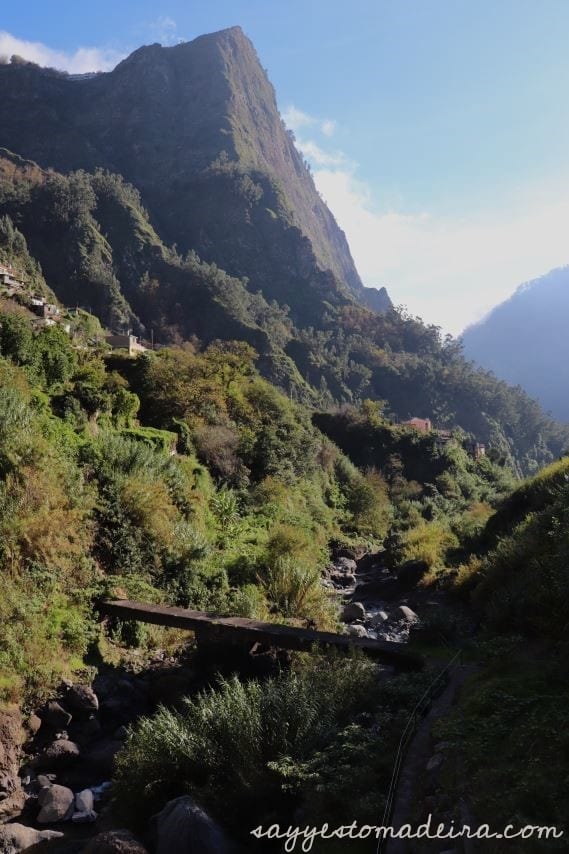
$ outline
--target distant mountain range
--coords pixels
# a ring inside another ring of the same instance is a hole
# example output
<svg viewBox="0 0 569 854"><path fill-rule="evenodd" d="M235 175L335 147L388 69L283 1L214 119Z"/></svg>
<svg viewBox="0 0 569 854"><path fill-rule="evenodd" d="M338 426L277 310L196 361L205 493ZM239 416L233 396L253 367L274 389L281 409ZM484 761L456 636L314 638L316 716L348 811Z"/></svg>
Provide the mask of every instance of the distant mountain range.
<svg viewBox="0 0 569 854"><path fill-rule="evenodd" d="M466 329L462 337L466 356L511 384L520 385L558 419L569 421L569 266L552 271L540 278L521 285L510 298L496 307L480 322Z"/></svg>

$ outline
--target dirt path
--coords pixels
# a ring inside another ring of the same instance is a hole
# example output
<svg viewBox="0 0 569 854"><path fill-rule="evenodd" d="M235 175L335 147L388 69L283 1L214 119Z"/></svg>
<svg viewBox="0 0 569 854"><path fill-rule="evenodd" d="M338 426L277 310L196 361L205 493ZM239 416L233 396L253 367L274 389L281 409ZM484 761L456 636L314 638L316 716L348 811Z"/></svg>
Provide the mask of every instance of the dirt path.
<svg viewBox="0 0 569 854"><path fill-rule="evenodd" d="M417 817L420 793L429 777L429 763L434 760L431 731L436 720L449 714L461 687L478 669L476 665L461 665L454 669L442 694L434 700L430 709L419 725L405 755L397 789L391 825L396 829L407 823L415 824ZM388 841L384 850L386 854L419 854L429 851L470 854L474 850L468 841L456 840L442 840L438 842L429 842L393 839ZM468 809L464 803L453 805L461 823L468 823ZM435 827L442 821L449 821L446 815L436 815L433 809L433 826Z"/></svg>

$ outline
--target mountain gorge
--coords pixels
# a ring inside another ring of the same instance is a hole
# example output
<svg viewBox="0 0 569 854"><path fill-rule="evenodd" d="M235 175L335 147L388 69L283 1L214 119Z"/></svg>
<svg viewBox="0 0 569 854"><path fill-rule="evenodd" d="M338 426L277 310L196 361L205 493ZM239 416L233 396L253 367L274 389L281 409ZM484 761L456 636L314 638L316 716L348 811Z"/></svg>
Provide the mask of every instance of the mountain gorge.
<svg viewBox="0 0 569 854"><path fill-rule="evenodd" d="M569 440L564 431L548 419L530 398L466 364L454 342L392 305L386 291L362 286L345 238L316 189L310 172L280 117L272 87L251 43L238 27L169 48L153 45L138 49L109 73L74 77L17 60L0 67L0 211L22 235L48 286L63 303L91 309L109 328L130 328L165 345L197 338L204 345L217 339L246 341L256 349L260 373L297 400L317 406L358 403L366 397L386 401L386 412L397 420L418 415L431 418L440 427L461 427L468 435L488 444L521 474L558 456Z"/></svg>
<svg viewBox="0 0 569 854"><path fill-rule="evenodd" d="M463 344L392 304L387 290L363 287L346 242L278 112L275 93L249 39L236 27L172 47L143 46L108 73L71 76L15 58L0 67L0 854L37 850L66 854L126 851L138 854L275 854L276 838L250 840L257 827L341 827L337 838L299 839L295 850L345 854L348 836L362 854L379 850L370 829L379 821L469 823L567 826L568 686L569 428L551 419L528 393L465 359ZM558 271L515 295L480 328L479 362L500 372L504 349L523 368L521 349L538 338L552 359L565 360L562 301L568 271ZM534 395L553 389L536 369ZM143 337L146 347L121 334L128 329ZM452 851L470 852L455 833ZM525 363L547 370L534 352Z"/></svg>
<svg viewBox="0 0 569 854"><path fill-rule="evenodd" d="M465 330L462 337L466 356L511 384L520 386L555 417L563 421L569 421L569 341L566 322L569 312L569 266L552 271L540 278L520 286L510 298L492 310L486 318Z"/></svg>

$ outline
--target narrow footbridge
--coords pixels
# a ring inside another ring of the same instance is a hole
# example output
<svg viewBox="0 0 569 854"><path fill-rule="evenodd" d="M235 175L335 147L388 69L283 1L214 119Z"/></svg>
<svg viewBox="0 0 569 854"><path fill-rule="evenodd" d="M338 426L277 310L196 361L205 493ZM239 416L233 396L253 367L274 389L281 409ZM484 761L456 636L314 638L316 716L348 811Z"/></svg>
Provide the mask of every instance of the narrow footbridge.
<svg viewBox="0 0 569 854"><path fill-rule="evenodd" d="M401 669L421 669L425 663L423 657L409 650L405 644L338 634L258 621L239 617L221 617L203 612L125 600L105 600L98 605L101 615L127 620L131 620L194 631L198 646L227 644L244 646L258 644L265 646L298 651L310 651L314 646L333 647L346 651L357 649L382 663Z"/></svg>

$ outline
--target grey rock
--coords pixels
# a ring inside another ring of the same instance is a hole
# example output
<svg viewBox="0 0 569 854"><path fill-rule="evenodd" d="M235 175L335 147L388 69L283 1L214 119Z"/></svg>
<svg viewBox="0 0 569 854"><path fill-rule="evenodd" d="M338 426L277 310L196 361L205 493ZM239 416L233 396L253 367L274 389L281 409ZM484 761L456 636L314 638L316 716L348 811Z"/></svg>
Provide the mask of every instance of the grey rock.
<svg viewBox="0 0 569 854"><path fill-rule="evenodd" d="M207 814L189 797L185 796L169 802L164 808L152 821L156 839L156 854L211 854L229 854L231 847L223 832Z"/></svg>
<svg viewBox="0 0 569 854"><path fill-rule="evenodd" d="M99 702L97 696L94 691L90 686L79 684L71 686L65 696L66 703L75 711L79 713L92 713L98 711L99 707Z"/></svg>
<svg viewBox="0 0 569 854"><path fill-rule="evenodd" d="M341 617L342 621L348 623L365 619L366 612L363 604L359 602L351 602L344 606Z"/></svg>
<svg viewBox="0 0 569 854"><path fill-rule="evenodd" d="M355 560L347 557L338 557L334 564L335 568L341 572L344 573L354 574L357 570L357 564Z"/></svg>
<svg viewBox="0 0 569 854"><path fill-rule="evenodd" d="M354 587L356 583L355 575L335 570L332 570L330 574L330 579L335 586L343 588Z"/></svg>
<svg viewBox="0 0 569 854"><path fill-rule="evenodd" d="M80 756L80 748L76 743L65 739L55 741L47 747L45 751L35 760L34 764L37 770L45 770L53 768L67 767L76 763Z"/></svg>
<svg viewBox="0 0 569 854"><path fill-rule="evenodd" d="M75 796L75 808L78 813L87 813L93 811L94 807L94 796L91 789L86 789L79 792Z"/></svg>
<svg viewBox="0 0 569 854"><path fill-rule="evenodd" d="M40 793L40 799L41 809L37 818L38 823L43 824L55 823L68 820L73 815L75 798L72 789L57 784L47 788L42 789Z"/></svg>
<svg viewBox="0 0 569 854"><path fill-rule="evenodd" d="M409 623L415 623L419 621L419 617L412 609L405 605L401 605L397 607L400 617Z"/></svg>
<svg viewBox="0 0 569 854"><path fill-rule="evenodd" d="M13 823L0 826L0 854L18 854L44 841L63 837L62 832L49 830L37 830L18 823Z"/></svg>
<svg viewBox="0 0 569 854"><path fill-rule="evenodd" d="M347 632L350 636L360 638L365 638L369 637L368 633L364 626L360 625L348 625L347 628Z"/></svg>
<svg viewBox="0 0 569 854"><path fill-rule="evenodd" d="M40 788L38 795L38 802L40 806L43 806L47 801L48 794L50 789L54 784L50 783L49 784Z"/></svg>
<svg viewBox="0 0 569 854"><path fill-rule="evenodd" d="M389 616L385 611L381 610L371 618L370 623L372 627L382 626L386 622L389 620Z"/></svg>
<svg viewBox="0 0 569 854"><path fill-rule="evenodd" d="M32 713L28 719L27 724L27 728L29 732L32 736L35 736L41 727L42 721L40 717L36 714Z"/></svg>

